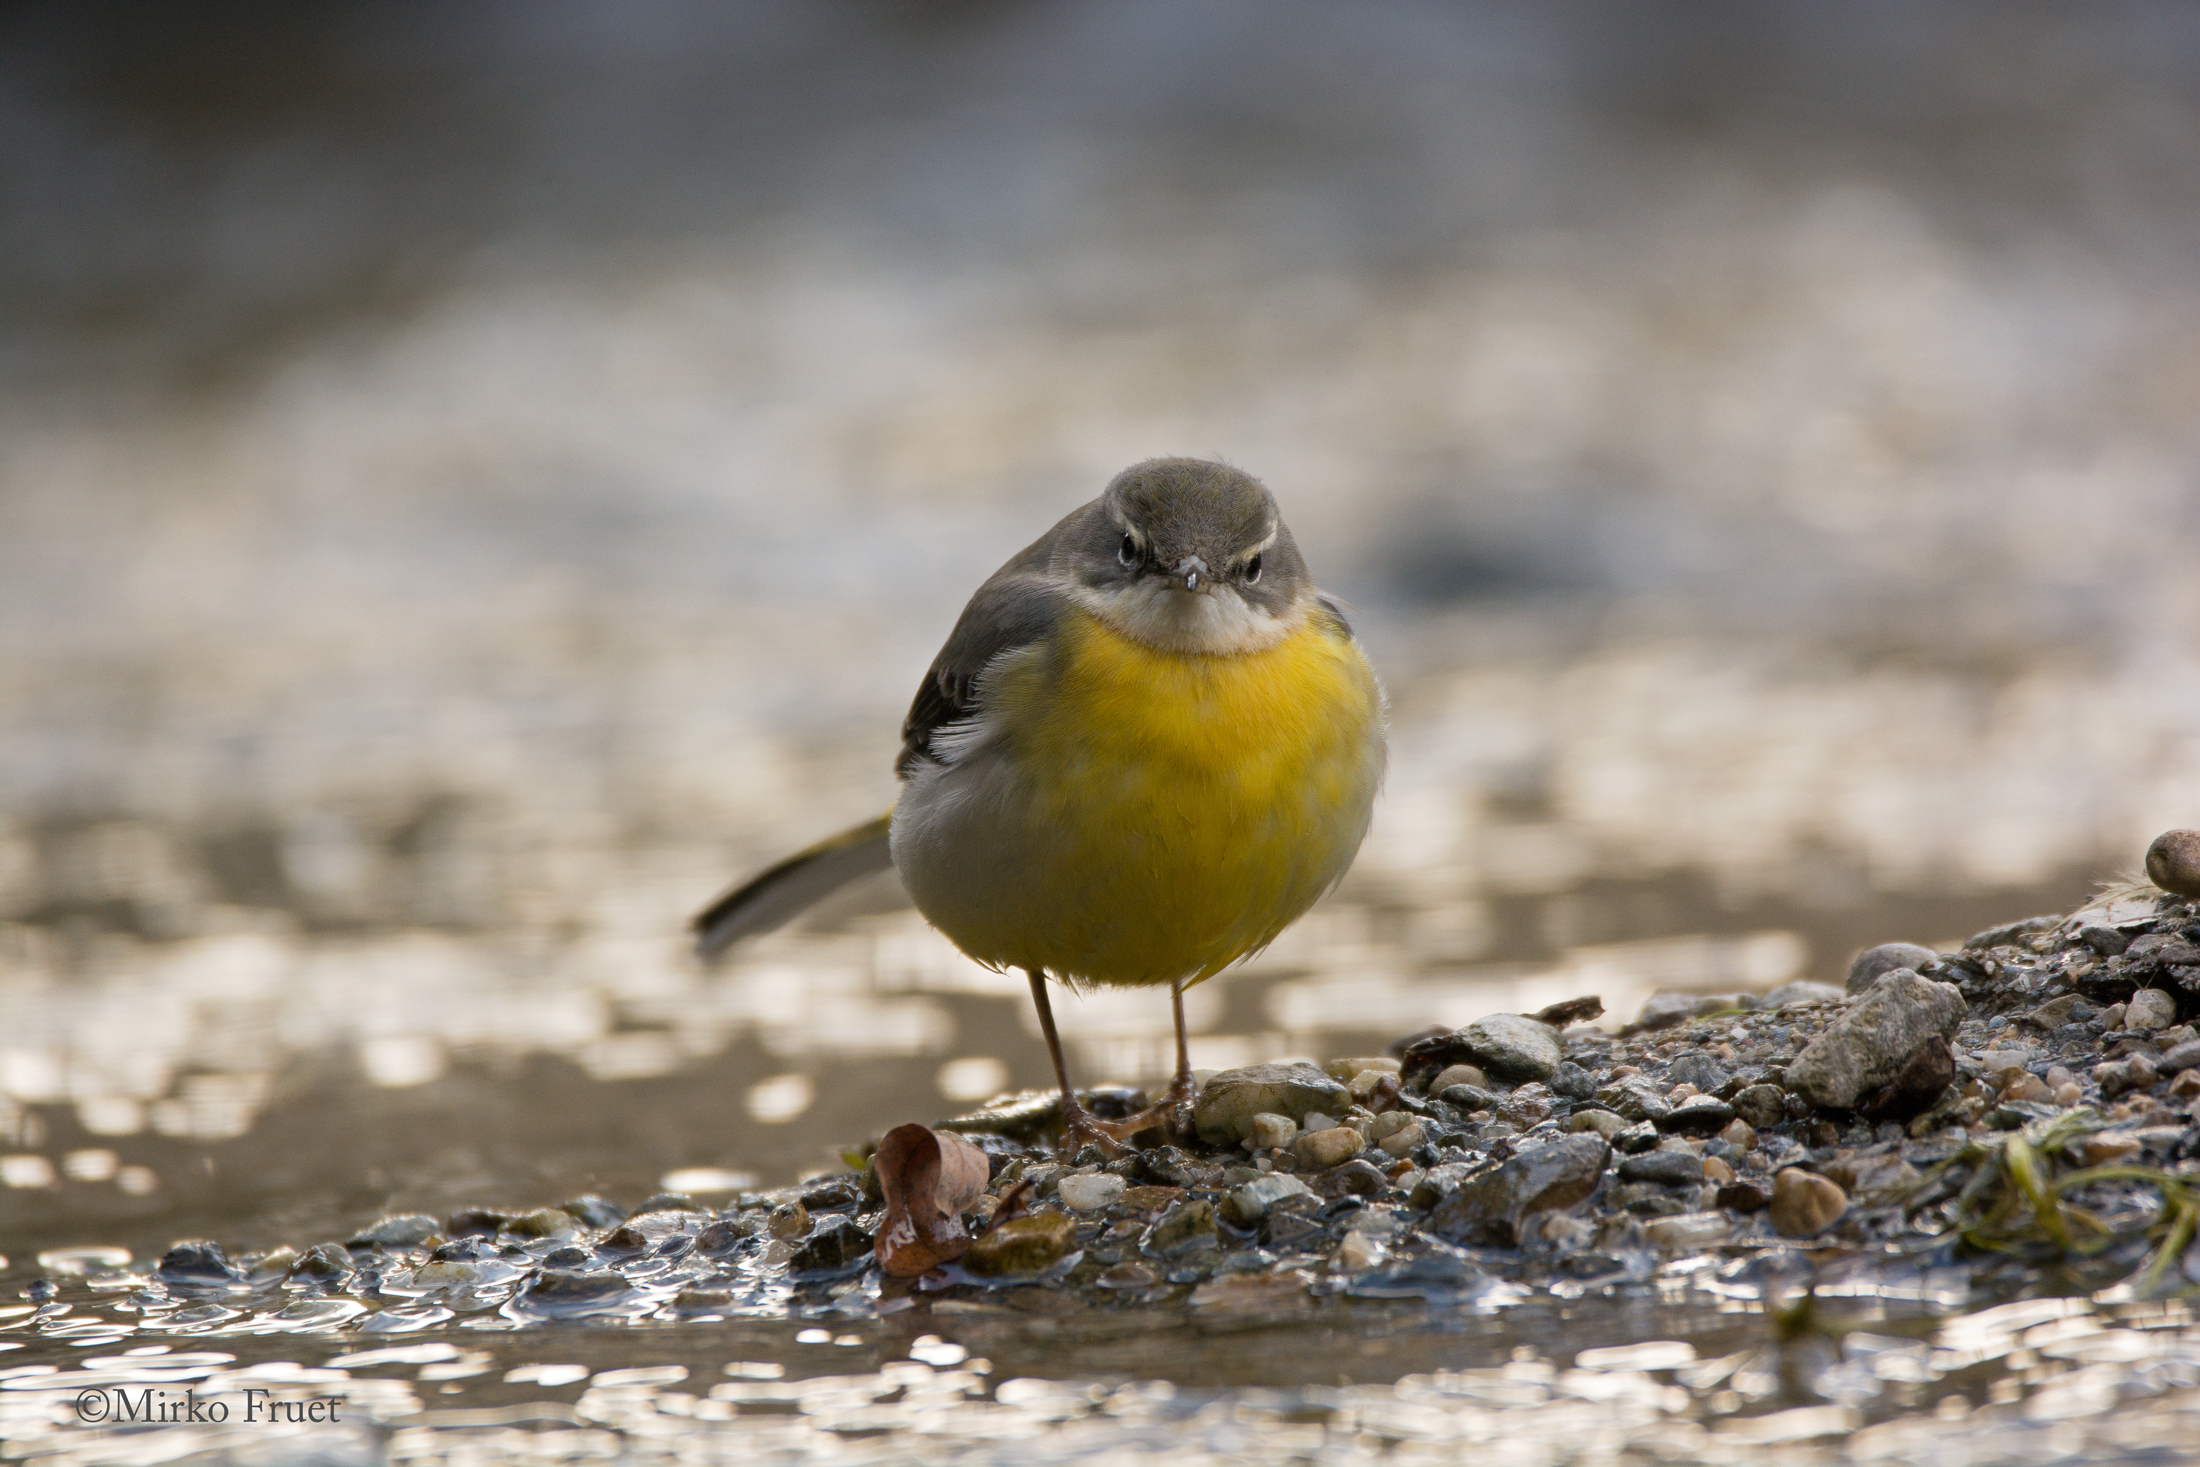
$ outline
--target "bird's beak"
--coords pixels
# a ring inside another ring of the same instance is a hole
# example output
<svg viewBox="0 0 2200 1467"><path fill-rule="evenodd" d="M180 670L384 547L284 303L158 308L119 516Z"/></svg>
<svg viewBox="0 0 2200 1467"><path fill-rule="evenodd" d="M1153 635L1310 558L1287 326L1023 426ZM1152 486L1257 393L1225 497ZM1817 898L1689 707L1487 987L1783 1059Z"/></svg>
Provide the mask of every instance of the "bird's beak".
<svg viewBox="0 0 2200 1467"><path fill-rule="evenodd" d="M1175 565L1172 571L1172 576L1181 578L1183 582L1183 589L1191 593L1199 592L1201 579L1207 575L1208 567L1202 558L1194 555L1186 557Z"/></svg>

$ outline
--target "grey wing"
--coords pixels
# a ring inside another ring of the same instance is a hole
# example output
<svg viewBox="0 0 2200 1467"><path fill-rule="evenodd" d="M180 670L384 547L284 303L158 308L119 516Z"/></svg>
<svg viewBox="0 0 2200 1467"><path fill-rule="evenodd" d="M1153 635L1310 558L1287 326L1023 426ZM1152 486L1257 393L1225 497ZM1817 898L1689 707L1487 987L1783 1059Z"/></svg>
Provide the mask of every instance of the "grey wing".
<svg viewBox="0 0 2200 1467"><path fill-rule="evenodd" d="M944 752L934 746L936 736L977 713L979 675L998 655L1039 641L1052 631L1066 598L1044 571L1044 561L1026 565L1027 558L1049 542L1042 541L990 578L973 597L920 685L903 726L903 746L895 767L905 779L926 761L948 762Z"/></svg>

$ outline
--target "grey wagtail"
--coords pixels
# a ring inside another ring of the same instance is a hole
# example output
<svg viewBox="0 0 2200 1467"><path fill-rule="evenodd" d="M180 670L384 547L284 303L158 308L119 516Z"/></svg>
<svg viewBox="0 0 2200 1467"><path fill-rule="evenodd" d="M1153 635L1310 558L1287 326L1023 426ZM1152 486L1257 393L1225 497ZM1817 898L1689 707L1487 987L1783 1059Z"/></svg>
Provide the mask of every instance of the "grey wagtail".
<svg viewBox="0 0 2200 1467"><path fill-rule="evenodd" d="M994 970L1024 969L1060 1087L1069 1148L1090 1142L1113 1154L1116 1141L1164 1121L1192 1092L1182 992L1268 944L1343 877L1363 841L1384 767L1383 693L1337 602L1317 590L1269 489L1235 467L1196 459L1163 457L1135 465L999 569L974 594L918 690L902 731L900 799L890 812L791 856L723 896L694 920L698 951L707 959L741 937L776 927L846 881L892 866L922 914L970 958ZM1140 1115L1108 1124L1091 1117L1071 1087L1044 980L1071 986L1169 986L1177 1038L1176 1074L1164 1100Z"/></svg>

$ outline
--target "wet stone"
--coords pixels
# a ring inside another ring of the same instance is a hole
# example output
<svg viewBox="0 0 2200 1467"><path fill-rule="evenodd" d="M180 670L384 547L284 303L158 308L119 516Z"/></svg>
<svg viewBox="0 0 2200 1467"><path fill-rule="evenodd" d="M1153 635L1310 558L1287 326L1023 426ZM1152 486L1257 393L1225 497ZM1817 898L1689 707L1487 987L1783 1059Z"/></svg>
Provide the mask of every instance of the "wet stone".
<svg viewBox="0 0 2200 1467"><path fill-rule="evenodd" d="M1810 1238L1820 1233L1844 1216L1849 1199L1839 1186L1827 1178L1795 1168L1782 1171L1776 1176L1768 1206L1773 1225L1781 1235L1797 1238Z"/></svg>
<svg viewBox="0 0 2200 1467"><path fill-rule="evenodd" d="M1764 1210L1770 1202L1770 1190L1754 1181L1739 1180L1719 1187L1716 1194L1716 1203L1722 1209L1745 1214Z"/></svg>
<svg viewBox="0 0 2200 1467"><path fill-rule="evenodd" d="M753 1219L747 1217L711 1222L696 1235L695 1248L708 1256L723 1257L743 1251L753 1244L758 1228Z"/></svg>
<svg viewBox="0 0 2200 1467"><path fill-rule="evenodd" d="M1179 1204L1155 1222L1143 1244L1144 1251L1154 1257L1170 1257L1198 1248L1215 1246L1217 1239L1216 1210L1212 1202L1202 1199Z"/></svg>
<svg viewBox="0 0 2200 1467"><path fill-rule="evenodd" d="M1509 1246L1517 1242L1517 1229L1524 1218L1541 1211L1565 1209L1586 1198L1596 1187L1610 1155L1610 1147L1598 1137L1578 1134L1561 1137L1472 1178L1439 1205L1429 1219L1429 1230L1453 1242Z"/></svg>
<svg viewBox="0 0 2200 1467"><path fill-rule="evenodd" d="M1297 1177L1281 1173L1273 1173L1243 1184L1233 1189L1224 1200L1221 1211L1225 1220L1239 1228L1249 1228L1261 1221L1272 1207L1288 1198L1312 1196L1311 1190Z"/></svg>
<svg viewBox="0 0 2200 1467"><path fill-rule="evenodd" d="M1620 1130L1611 1136L1611 1144L1622 1153L1638 1153L1651 1151L1658 1146L1660 1135L1654 1122L1642 1121Z"/></svg>
<svg viewBox="0 0 2200 1467"><path fill-rule="evenodd" d="M424 1214L409 1214L383 1217L348 1241L350 1246L378 1246L388 1248L415 1247L441 1234L440 1225L436 1219Z"/></svg>
<svg viewBox="0 0 2200 1467"><path fill-rule="evenodd" d="M2165 891L2185 897L2200 896L2200 830L2171 830L2157 837L2150 845L2145 856L2145 869L2149 880Z"/></svg>
<svg viewBox="0 0 2200 1467"><path fill-rule="evenodd" d="M1737 1118L1736 1108L1710 1094L1699 1094L1685 1100L1654 1123L1659 1130L1679 1135L1698 1136L1713 1136Z"/></svg>
<svg viewBox="0 0 2200 1467"><path fill-rule="evenodd" d="M1883 976L1874 987L1838 1014L1786 1069L1786 1088L1827 1109L1851 1109L1864 1097L1894 1080L1931 1038L1947 1039L1968 1009L1956 987L1931 981L1903 968Z"/></svg>
<svg viewBox="0 0 2200 1467"><path fill-rule="evenodd" d="M1888 942L1865 950L1854 959L1847 973L1845 987L1847 994L1854 995L1867 991L1886 973L1905 968L1915 971L1936 959L1937 954L1931 949L1909 942Z"/></svg>
<svg viewBox="0 0 2200 1467"><path fill-rule="evenodd" d="M1769 1129L1783 1122L1786 1112L1786 1094L1778 1085L1760 1083L1745 1087L1733 1097L1731 1102L1738 1116L1759 1130Z"/></svg>
<svg viewBox="0 0 2200 1467"><path fill-rule="evenodd" d="M1285 1115L1297 1121L1315 1110L1336 1116L1350 1103L1344 1085L1309 1063L1263 1064L1222 1071L1210 1077L1194 1103L1194 1121L1200 1139L1211 1145L1234 1144L1250 1135L1253 1116L1260 1114Z"/></svg>
<svg viewBox="0 0 2200 1467"><path fill-rule="evenodd" d="M241 1276L232 1268L221 1246L213 1241L189 1241L175 1244L160 1258L155 1275L164 1282L183 1284L227 1284L241 1281Z"/></svg>
<svg viewBox="0 0 2200 1467"><path fill-rule="evenodd" d="M1102 1210L1124 1194L1128 1187L1122 1177L1106 1173L1064 1175L1058 1184L1057 1193L1064 1207L1076 1212L1090 1212Z"/></svg>
<svg viewBox="0 0 2200 1467"><path fill-rule="evenodd" d="M624 1305L634 1297L634 1291L622 1276L613 1272L577 1272L545 1267L527 1282L518 1297L521 1302L546 1313L581 1314Z"/></svg>
<svg viewBox="0 0 2200 1467"><path fill-rule="evenodd" d="M1438 1099L1464 1113L1485 1110L1494 1110L1500 1098L1485 1089L1465 1084L1455 1084L1447 1087L1437 1094Z"/></svg>
<svg viewBox="0 0 2200 1467"><path fill-rule="evenodd" d="M1665 1087L1647 1075L1637 1074L1613 1082L1599 1089L1593 1097L1597 1105L1614 1112L1629 1122L1654 1121L1670 1111L1671 1105L1665 1095Z"/></svg>
<svg viewBox="0 0 2200 1467"><path fill-rule="evenodd" d="M625 1220L627 1213L606 1199L593 1194L587 1194L558 1204L558 1210L563 1211L587 1227L596 1229L607 1228Z"/></svg>
<svg viewBox="0 0 2200 1467"><path fill-rule="evenodd" d="M766 1228L771 1237L779 1240L791 1242L807 1237L812 1223L807 1209L800 1201L782 1204L772 1209L766 1220Z"/></svg>
<svg viewBox="0 0 2200 1467"><path fill-rule="evenodd" d="M563 1209L546 1207L514 1218L505 1229L514 1236L541 1238L576 1235L581 1227L578 1219Z"/></svg>
<svg viewBox="0 0 2200 1467"><path fill-rule="evenodd" d="M1730 1082L1730 1074L1713 1055L1692 1051L1676 1057L1668 1066L1666 1078L1669 1084L1689 1084L1704 1095L1714 1095Z"/></svg>
<svg viewBox="0 0 2200 1467"><path fill-rule="evenodd" d="M681 1193L664 1192L652 1195L636 1208L631 1217L657 1212L694 1212L703 1210L691 1196Z"/></svg>
<svg viewBox="0 0 2200 1467"><path fill-rule="evenodd" d="M1365 1147L1365 1140L1355 1129L1342 1126L1335 1126L1300 1137L1296 1144L1295 1151L1300 1164L1311 1169L1325 1170L1357 1156Z"/></svg>
<svg viewBox="0 0 2200 1467"><path fill-rule="evenodd" d="M961 1261L964 1268L979 1276L996 1277L1041 1272L1068 1254L1074 1244L1075 1225L1065 1213L1048 1211L1015 1218L975 1240Z"/></svg>
<svg viewBox="0 0 2200 1467"><path fill-rule="evenodd" d="M457 1210L445 1220L443 1231L450 1236L473 1234L494 1235L515 1219L515 1214L483 1207L471 1207Z"/></svg>
<svg viewBox="0 0 2200 1467"><path fill-rule="evenodd" d="M1271 1113L1257 1113L1250 1120L1249 1138L1256 1152L1270 1151L1294 1145L1299 1127L1290 1117Z"/></svg>
<svg viewBox="0 0 2200 1467"><path fill-rule="evenodd" d="M799 1244L789 1262L790 1269L797 1274L834 1274L849 1271L866 1263L873 1254L873 1237L847 1215L832 1215Z"/></svg>
<svg viewBox="0 0 2200 1467"><path fill-rule="evenodd" d="M1562 1124L1562 1129L1568 1132L1594 1132L1609 1141L1627 1128L1627 1122L1614 1112L1600 1108L1576 1110Z"/></svg>
<svg viewBox="0 0 2200 1467"><path fill-rule="evenodd" d="M1447 1065L1428 1083L1427 1090L1431 1096L1439 1096L1451 1087L1461 1085L1470 1086L1480 1090L1487 1089L1489 1082L1487 1074L1476 1065L1461 1062Z"/></svg>
<svg viewBox="0 0 2200 1467"><path fill-rule="evenodd" d="M1622 1180L1655 1183L1666 1186L1697 1185L1705 1179L1704 1159L1690 1152L1657 1150L1626 1157L1619 1163L1618 1174Z"/></svg>
<svg viewBox="0 0 2200 1467"><path fill-rule="evenodd" d="M2130 1030L2152 1032L2170 1027L2177 1021L2178 1005L2174 996L2159 989L2143 988L2136 991L2126 1003L2124 1027Z"/></svg>
<svg viewBox="0 0 2200 1467"><path fill-rule="evenodd" d="M1388 1188L1388 1179L1382 1171L1364 1159L1353 1159L1320 1174L1312 1183L1318 1194L1327 1197L1354 1196L1378 1196Z"/></svg>
<svg viewBox="0 0 2200 1467"><path fill-rule="evenodd" d="M1514 1083L1548 1080L1563 1060L1558 1033L1549 1025L1521 1015L1492 1015L1471 1023L1455 1033L1455 1038L1467 1052L1467 1058L1494 1078Z"/></svg>
<svg viewBox="0 0 2200 1467"><path fill-rule="evenodd" d="M1318 1250L1327 1240L1327 1231L1313 1203L1316 1199L1310 1197L1304 1204L1295 1199L1287 1199L1271 1206L1260 1222L1259 1238L1264 1246L1278 1253Z"/></svg>

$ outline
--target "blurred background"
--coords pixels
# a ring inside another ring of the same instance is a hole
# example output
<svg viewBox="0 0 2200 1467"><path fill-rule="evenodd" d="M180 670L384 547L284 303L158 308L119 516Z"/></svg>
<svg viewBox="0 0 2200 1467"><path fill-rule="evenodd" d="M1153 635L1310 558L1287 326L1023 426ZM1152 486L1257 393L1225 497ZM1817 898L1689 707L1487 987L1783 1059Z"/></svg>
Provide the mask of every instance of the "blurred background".
<svg viewBox="0 0 2200 1467"><path fill-rule="evenodd" d="M386 1211L784 1182L869 1134L1047 1078L1023 986L962 961L880 881L707 972L685 954L682 921L733 877L891 802L898 720L932 653L978 580L1131 461L1164 452L1227 456L1274 487L1324 584L1346 598L1394 697L1392 775L1348 884L1265 957L1194 992L1197 1063L1365 1052L1422 1025L1598 992L1621 1021L1659 987L1729 992L1839 974L1861 944L1947 938L2078 899L2200 806L2200 12L2185 4L1864 4L710 3L0 6L0 1232L17 1256L50 1242L311 1241ZM1143 1081L1166 1071L1167 1002L1135 993L1061 1004L1080 1079Z"/></svg>

